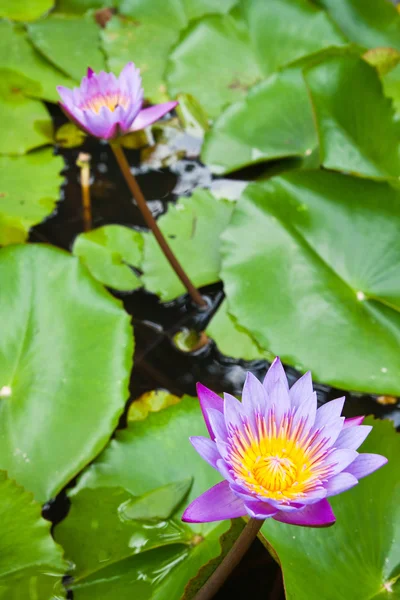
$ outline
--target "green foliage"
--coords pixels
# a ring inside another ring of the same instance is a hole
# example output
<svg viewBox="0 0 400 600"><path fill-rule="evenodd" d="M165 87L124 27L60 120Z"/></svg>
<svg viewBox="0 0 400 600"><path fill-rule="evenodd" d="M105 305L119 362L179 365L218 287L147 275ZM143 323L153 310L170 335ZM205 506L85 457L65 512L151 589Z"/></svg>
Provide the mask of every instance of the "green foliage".
<svg viewBox="0 0 400 600"><path fill-rule="evenodd" d="M324 167L368 177L384 179L390 177L398 179L400 175L400 139L394 124L394 116L390 101L384 97L382 86L377 71L360 58L349 55L327 57L323 62L306 70L306 79L310 92L315 113L320 145L321 161Z"/></svg>
<svg viewBox="0 0 400 600"><path fill-rule="evenodd" d="M172 249L195 285L199 287L219 281L220 257L219 247L220 243L219 236L228 224L235 204L230 201L215 198L209 191L197 189L191 197L183 197L174 205L170 205L167 214L162 216L158 221L160 228L166 237ZM185 293L185 289L175 273L170 267L152 234L146 234L142 267L144 273L142 279L147 289L159 295L163 301L171 300Z"/></svg>
<svg viewBox="0 0 400 600"><path fill-rule="evenodd" d="M105 446L117 423L128 395L127 387L132 363L132 336L128 315L123 311L119 301L113 298L89 276L78 260L57 249L36 245L8 247L0 251L0 317L2 324L2 335L0 341L0 466L35 495L42 502L54 496Z"/></svg>
<svg viewBox="0 0 400 600"><path fill-rule="evenodd" d="M6 18L18 21L32 21L42 16L53 8L55 0L2 0L0 7L0 18Z"/></svg>
<svg viewBox="0 0 400 600"><path fill-rule="evenodd" d="M400 250L397 241L400 222L400 193L388 185L323 171L298 171L266 182L248 186L236 206L230 225L222 236L222 276L231 314L247 329L261 347L272 352L301 371L312 370L315 379L341 388L376 393L399 394L398 346L400 338L400 281L398 275L400 263Z"/></svg>
<svg viewBox="0 0 400 600"><path fill-rule="evenodd" d="M70 494L72 503L70 514L56 529L56 538L66 550L68 558L75 563L73 590L76 600L107 600L117 594L121 600L132 598L132 594L141 599L156 600L180 600L189 579L195 578L200 568L221 554L220 537L229 530L230 522L188 525L179 520L185 505L220 479L219 475L201 459L188 442L188 435L204 435L206 431L198 400L185 396L181 402L148 414L144 421L129 420L127 429L118 432L112 443L86 471ZM150 520L144 523L142 513L139 520L126 519L126 507L143 506L147 503ZM173 510L177 503L179 507L172 518L160 513L160 506ZM156 515L163 519L154 521Z"/></svg>
<svg viewBox="0 0 400 600"><path fill-rule="evenodd" d="M39 223L46 217L52 213L59 197L59 190L62 180L60 172L63 167L62 158L54 156L51 150L43 150L21 157L0 157L0 245L5 245L24 242L28 236L29 230L32 226Z"/></svg>
<svg viewBox="0 0 400 600"><path fill-rule="evenodd" d="M75 240L72 251L75 255L79 257L89 270L95 279L112 288L123 291L130 291L142 286L140 278L135 273L131 267L139 267L142 260L143 237L141 233L119 225L107 225L79 235Z"/></svg>
<svg viewBox="0 0 400 600"><path fill-rule="evenodd" d="M0 548L0 597L9 600L18 600L22 598L37 598L41 600L54 600L55 586L60 590L57 598L65 598L61 586L61 580L66 568L66 564L63 559L61 547L54 543L50 533L50 523L41 518L41 506L33 500L32 496L8 477L4 471L0 471L0 513L1 525Z"/></svg>
<svg viewBox="0 0 400 600"><path fill-rule="evenodd" d="M86 17L67 16L60 14L54 14L44 20L29 25L28 30L30 39L36 48L52 63L68 76L78 81L85 75L88 66L97 72L106 69L104 56L100 48L100 29L91 14Z"/></svg>
<svg viewBox="0 0 400 600"><path fill-rule="evenodd" d="M364 452L380 453L389 459L388 464L377 472L360 481L358 485L345 493L330 499L337 520L334 527L318 529L289 526L269 519L262 527L262 534L277 553L282 566L287 600L335 600L339 598L347 600L366 600L374 598L383 600L398 599L400 592L399 570L400 564L400 541L397 535L400 521L400 492L398 472L398 458L400 451L400 437L395 431L391 423L378 421L370 418L365 421L374 428L359 451Z"/></svg>

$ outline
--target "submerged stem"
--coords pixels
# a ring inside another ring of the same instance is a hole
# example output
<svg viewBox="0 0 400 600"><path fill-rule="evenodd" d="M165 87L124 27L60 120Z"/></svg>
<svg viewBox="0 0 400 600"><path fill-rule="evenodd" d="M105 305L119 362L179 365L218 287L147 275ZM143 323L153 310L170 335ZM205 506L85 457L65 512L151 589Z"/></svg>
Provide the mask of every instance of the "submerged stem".
<svg viewBox="0 0 400 600"><path fill-rule="evenodd" d="M153 233L162 251L195 303L202 307L208 306L197 289L192 283L171 249L154 219L150 210L147 205L145 198L135 178L130 171L129 165L122 147L116 143L112 143L111 146L119 166L129 188L134 197L146 223Z"/></svg>
<svg viewBox="0 0 400 600"><path fill-rule="evenodd" d="M76 162L77 165L80 169L80 180L82 193L83 221L84 231L90 231L92 227L91 201L90 194L90 162L91 158L90 154L80 153Z"/></svg>
<svg viewBox="0 0 400 600"><path fill-rule="evenodd" d="M205 584L195 596L194 600L211 600L224 583L233 570L239 563L255 539L265 520L255 519L250 519L246 525L242 532L229 552Z"/></svg>

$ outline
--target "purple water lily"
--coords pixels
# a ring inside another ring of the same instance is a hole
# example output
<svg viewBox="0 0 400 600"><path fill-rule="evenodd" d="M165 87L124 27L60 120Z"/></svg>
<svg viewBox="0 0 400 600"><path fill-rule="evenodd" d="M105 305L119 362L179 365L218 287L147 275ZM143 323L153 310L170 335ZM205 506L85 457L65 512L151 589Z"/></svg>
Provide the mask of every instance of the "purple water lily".
<svg viewBox="0 0 400 600"><path fill-rule="evenodd" d="M345 398L338 398L317 409L317 398L312 386L311 373L306 373L290 389L281 362L277 357L268 371L262 384L249 372L247 376L241 402L229 394L224 394L224 400L199 383L198 393L203 414L211 439L192 436L191 441L198 454L225 477L222 481L193 501L185 511L182 519L187 522L207 522L246 516L258 519L272 518L289 524L316 527L331 525L336 520L327 498L347 490L357 484L359 479L371 473L385 464L388 459L376 454L359 454L356 450L366 438L372 428L361 424L364 417L345 419L341 415Z"/></svg>
<svg viewBox="0 0 400 600"><path fill-rule="evenodd" d="M152 124L174 108L179 103L175 102L169 102L142 109L143 97L142 82L139 71L132 62L128 62L118 77L113 74L102 71L98 74L94 73L92 69L88 69L87 76L83 78L79 87L72 90L58 85L57 90L61 98L60 105L69 118L87 133L95 137L109 140L132 131L140 130Z"/></svg>

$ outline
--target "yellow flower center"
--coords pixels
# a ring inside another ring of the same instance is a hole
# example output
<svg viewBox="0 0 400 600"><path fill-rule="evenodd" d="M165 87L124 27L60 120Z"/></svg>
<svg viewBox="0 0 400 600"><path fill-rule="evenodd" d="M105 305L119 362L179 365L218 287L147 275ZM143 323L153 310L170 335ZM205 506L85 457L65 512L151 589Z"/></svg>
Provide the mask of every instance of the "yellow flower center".
<svg viewBox="0 0 400 600"><path fill-rule="evenodd" d="M107 106L112 113L119 105L126 109L128 106L128 99L124 96L118 93L104 96L100 95L95 96L88 100L82 108L85 110L90 110L98 114L103 106Z"/></svg>
<svg viewBox="0 0 400 600"><path fill-rule="evenodd" d="M266 419L260 415L257 419L257 433L247 424L241 429L234 432L231 437L230 450L230 460L236 477L246 485L253 492L266 498L281 500L293 501L300 498L321 484L321 480L327 476L329 469L323 466L321 462L325 455L323 442L317 443L314 435L304 431L304 423L300 422L294 427L292 417L286 414L278 428L272 416Z"/></svg>

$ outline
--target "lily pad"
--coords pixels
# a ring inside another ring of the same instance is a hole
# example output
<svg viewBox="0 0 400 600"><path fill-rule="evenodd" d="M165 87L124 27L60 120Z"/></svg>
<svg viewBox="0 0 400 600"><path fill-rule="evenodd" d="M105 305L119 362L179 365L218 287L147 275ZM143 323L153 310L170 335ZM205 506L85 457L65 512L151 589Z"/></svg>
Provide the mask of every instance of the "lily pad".
<svg viewBox="0 0 400 600"><path fill-rule="evenodd" d="M400 175L400 141L394 121L394 114L390 100L385 97L377 70L360 58L348 55L327 58L321 63L306 70L305 74L315 112L320 145L321 160L325 168L354 173L368 177L379 178L393 177L397 179Z"/></svg>
<svg viewBox="0 0 400 600"><path fill-rule="evenodd" d="M123 291L130 291L142 286L142 282L131 267L139 267L142 259L143 238L141 233L123 226L115 225L108 225L79 235L75 240L72 251L78 256L97 280L112 288Z"/></svg>
<svg viewBox="0 0 400 600"><path fill-rule="evenodd" d="M229 313L227 301L224 300L207 327L206 332L215 342L220 352L226 356L237 359L246 360L270 359L274 356L265 350L261 350L248 332L237 324L235 319Z"/></svg>
<svg viewBox="0 0 400 600"><path fill-rule="evenodd" d="M293 68L273 75L253 88L245 99L227 108L215 122L212 129L206 136L202 151L202 159L214 173L223 174L253 164L279 158L310 155L318 143L309 96L301 71Z"/></svg>
<svg viewBox="0 0 400 600"><path fill-rule="evenodd" d="M243 4L252 43L256 50L258 60L265 74L269 74L281 67L301 58L331 46L340 46L346 43L346 39L327 13L308 0L248 0L244 0Z"/></svg>
<svg viewBox="0 0 400 600"><path fill-rule="evenodd" d="M221 252L223 257L221 273L231 312L238 324L246 328L262 348L270 351L301 371L311 370L316 380L344 389L399 396L400 392L400 378L398 366L398 346L400 339L400 248L397 241L400 224L400 193L388 185L325 171L295 171L267 182L248 186L236 207L230 224L222 236Z"/></svg>
<svg viewBox="0 0 400 600"><path fill-rule="evenodd" d="M181 197L175 205L169 205L168 213L160 217L158 223L170 246L195 286L199 287L213 283L219 280L220 261L220 235L229 222L234 206L233 202L222 199L218 199L206 190L197 189L191 197ZM153 235L145 234L144 256L142 266L143 274L142 278L146 289L160 296L164 302L176 298L187 291L167 261Z"/></svg>
<svg viewBox="0 0 400 600"><path fill-rule="evenodd" d="M319 4L324 7L340 28L350 40L368 48L381 47L392 47L400 50L400 15L393 3L387 0L318 0Z"/></svg>
<svg viewBox="0 0 400 600"><path fill-rule="evenodd" d="M29 25L28 29L29 37L33 44L46 58L68 76L79 81L86 73L89 66L96 72L106 69L105 59L100 46L100 29L94 19L93 14L82 17L67 16L62 14L55 14L45 19Z"/></svg>
<svg viewBox="0 0 400 600"><path fill-rule="evenodd" d="M51 118L44 104L38 100L27 98L24 94L34 92L37 88L35 84L26 78L8 69L0 69L0 127L1 131L0 146L0 154L23 154L31 149L52 143L53 139L53 127Z"/></svg>
<svg viewBox="0 0 400 600"><path fill-rule="evenodd" d="M51 149L47 149L20 157L0 157L0 245L25 242L31 226L39 223L52 213L59 197L59 189L63 180L60 174L63 164L61 157L54 156Z"/></svg>
<svg viewBox="0 0 400 600"><path fill-rule="evenodd" d="M170 55L166 73L169 95L174 96L182 91L195 96L211 117L216 117L226 105L244 98L250 88L263 77L263 72L258 63L252 48L246 23L241 18L230 15L217 16L213 15L205 17L190 24L183 34L179 42Z"/></svg>
<svg viewBox="0 0 400 600"><path fill-rule="evenodd" d="M5 20L0 22L0 69L7 69L34 82L35 87L30 93L32 96L54 102L58 102L58 95L56 90L56 86L61 85L72 87L75 83L73 80L67 77L44 58L34 48L27 39L26 33L22 27Z"/></svg>
<svg viewBox="0 0 400 600"><path fill-rule="evenodd" d="M32 21L37 19L53 8L55 0L35 0L33 3L32 0L2 0L0 7L0 18L6 18L17 21Z"/></svg>
<svg viewBox="0 0 400 600"><path fill-rule="evenodd" d="M61 581L67 566L63 559L62 549L53 541L50 531L51 524L41 517L41 506L33 500L32 495L26 491L14 481L8 478L5 472L0 471L0 515L2 526L2 532L0 544L0 583L1 597L10 600L18 600L22 598L37 598L41 600L53 600L55 588L58 584L60 590L56 598L66 597L61 589Z"/></svg>
<svg viewBox="0 0 400 600"><path fill-rule="evenodd" d="M102 450L117 424L127 398L133 347L129 316L124 312L120 302L112 297L101 285L94 281L77 259L58 249L36 245L11 246L0 251L0 281L8 283L0 287L0 317L2 324L0 347L0 466L20 482L42 502L54 496L87 464Z"/></svg>
<svg viewBox="0 0 400 600"><path fill-rule="evenodd" d="M199 569L221 554L220 538L230 527L230 521L189 525L179 521L185 505L220 479L217 472L205 463L190 446L188 435L204 435L206 430L197 398L184 397L180 402L156 412L150 412L144 420L137 421L129 420L127 429L119 431L110 445L80 478L78 484L70 493L72 505L70 514L56 529L55 535L65 548L69 559L76 565L72 587L76 600L108 600L117 596L121 600L128 600L133 595L139 598L157 600L180 600L189 580L197 576ZM163 491L169 496L171 483L194 477L190 492L173 517L156 523L121 519L124 510L117 511L123 498L120 488L126 489L125 496L133 495L141 502L156 490L159 495ZM129 535L135 527L136 535ZM101 553L103 560L98 561Z"/></svg>
<svg viewBox="0 0 400 600"><path fill-rule="evenodd" d="M374 428L361 448L361 452L379 453L390 459L385 467L363 480L355 487L345 493L330 499L337 521L333 527L325 529L295 527L271 520L266 521L261 530L263 535L277 553L282 566L287 600L342 600L395 599L399 597L400 589L399 571L400 541L397 535L400 525L400 493L398 473L398 457L400 453L400 438L390 422L379 421L369 418L365 422Z"/></svg>

